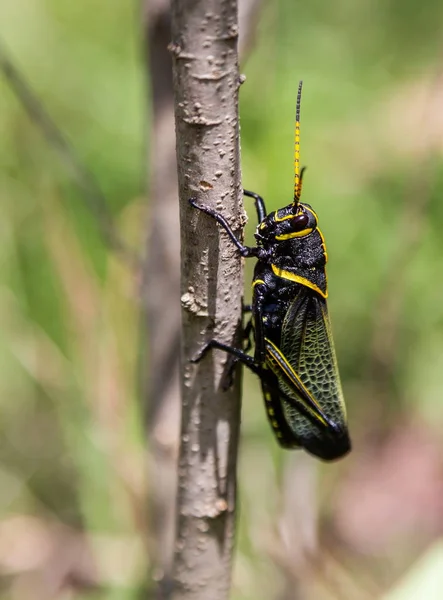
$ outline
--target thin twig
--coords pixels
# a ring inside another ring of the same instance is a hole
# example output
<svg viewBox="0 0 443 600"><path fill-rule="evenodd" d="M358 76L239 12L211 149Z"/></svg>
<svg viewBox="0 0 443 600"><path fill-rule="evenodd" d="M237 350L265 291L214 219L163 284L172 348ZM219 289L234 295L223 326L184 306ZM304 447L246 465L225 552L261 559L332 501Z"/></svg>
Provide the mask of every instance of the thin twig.
<svg viewBox="0 0 443 600"><path fill-rule="evenodd" d="M143 274L144 340L141 347L148 346L140 361L140 377L143 387L143 401L147 408L147 427L151 461L150 480L156 482L151 491L151 516L152 556L156 577L171 580L175 508L175 490L177 475L177 460L179 436L180 394L179 375L181 318L179 301L180 289L180 235L177 200L178 192L176 165L174 111L172 80L172 57L166 48L171 40L171 11L170 0L143 0L142 13L144 56L151 100L151 123L147 132L148 148L149 213L147 225L147 249ZM262 0L239 0L239 50L240 58L252 49Z"/></svg>
<svg viewBox="0 0 443 600"><path fill-rule="evenodd" d="M182 412L175 552L170 597L176 600L226 600L229 596L235 528L236 494L236 466L239 428L240 382L238 377L233 388L224 393L221 383L228 358L221 352L212 352L198 365L191 365L190 360L207 340L214 337L230 345L239 345L241 336L241 308L243 288L242 260L228 239L212 220L189 205L188 198L195 196L223 212L237 233L241 234L241 199L238 112L238 91L240 84L237 47L238 31L236 0L195 0L191 3L172 0L172 42L170 46L173 62L181 232L181 288L183 333L182 356ZM218 80L219 73L227 74Z"/></svg>

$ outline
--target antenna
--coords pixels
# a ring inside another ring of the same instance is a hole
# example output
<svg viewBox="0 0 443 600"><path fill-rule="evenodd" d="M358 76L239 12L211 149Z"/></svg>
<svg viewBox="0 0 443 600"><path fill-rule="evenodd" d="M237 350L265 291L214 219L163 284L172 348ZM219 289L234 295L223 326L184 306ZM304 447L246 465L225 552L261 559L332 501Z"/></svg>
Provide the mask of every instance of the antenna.
<svg viewBox="0 0 443 600"><path fill-rule="evenodd" d="M294 158L294 209L298 204L300 197L302 185L302 177L300 173L300 110L303 81L299 82L298 90L296 108L295 131Z"/></svg>

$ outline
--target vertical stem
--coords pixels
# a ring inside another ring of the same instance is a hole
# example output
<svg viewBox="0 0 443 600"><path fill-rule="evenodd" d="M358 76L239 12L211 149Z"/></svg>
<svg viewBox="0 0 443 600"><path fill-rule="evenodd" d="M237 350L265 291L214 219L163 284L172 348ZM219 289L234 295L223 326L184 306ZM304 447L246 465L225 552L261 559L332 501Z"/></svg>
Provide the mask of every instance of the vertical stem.
<svg viewBox="0 0 443 600"><path fill-rule="evenodd" d="M182 410L175 554L170 597L174 599L224 600L229 594L235 527L236 475L240 401L240 378L228 392L220 389L227 358L222 352L211 352L198 366L189 362L207 340L214 337L228 344L239 345L241 327L242 271L241 259L230 241L210 218L189 206L188 200L192 195L222 211L237 232L241 235L240 208L241 195L238 132L238 89L240 85L237 50L237 4L235 0L196 0L189 2L172 0L172 41L170 47L173 57L173 64L181 229L182 377Z"/></svg>
<svg viewBox="0 0 443 600"><path fill-rule="evenodd" d="M142 280L143 316L143 343L140 364L140 377L146 411L149 446L149 477L155 483L150 490L150 520L149 527L152 568L157 577L168 577L171 570L175 523L175 502L180 404L179 372L181 323L180 306L180 227L177 200L178 192L175 144L175 131L172 74L172 57L168 49L171 38L170 0L142 0L142 14L145 66L151 102L151 121L148 131L147 171L149 184L149 214L147 226L147 250Z"/></svg>

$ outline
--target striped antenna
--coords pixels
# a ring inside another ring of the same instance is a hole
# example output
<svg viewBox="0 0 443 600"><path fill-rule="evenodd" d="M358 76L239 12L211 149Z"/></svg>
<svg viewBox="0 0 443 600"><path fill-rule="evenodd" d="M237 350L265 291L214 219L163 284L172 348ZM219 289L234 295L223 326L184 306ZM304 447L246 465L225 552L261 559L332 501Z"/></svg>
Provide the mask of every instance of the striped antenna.
<svg viewBox="0 0 443 600"><path fill-rule="evenodd" d="M301 95L302 91L303 81L300 81L299 84L297 98L296 109L295 132L294 159L294 199L293 203L295 208L298 204L300 197L302 180L300 174L300 115Z"/></svg>

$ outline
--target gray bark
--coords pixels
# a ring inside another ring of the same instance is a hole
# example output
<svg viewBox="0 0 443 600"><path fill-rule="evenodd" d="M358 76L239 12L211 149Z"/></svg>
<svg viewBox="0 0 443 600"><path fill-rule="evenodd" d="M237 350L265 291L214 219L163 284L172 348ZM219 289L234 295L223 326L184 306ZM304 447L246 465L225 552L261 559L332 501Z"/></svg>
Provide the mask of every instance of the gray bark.
<svg viewBox="0 0 443 600"><path fill-rule="evenodd" d="M169 577L171 569L174 531L179 421L179 367L181 318L180 313L180 240L177 198L178 194L176 167L175 138L172 81L172 59L167 47L171 39L170 0L144 0L142 6L147 74L150 81L149 91L152 99L152 116L149 134L148 170L149 176L149 210L147 253L143 274L143 296L145 324L148 331L149 357L143 356L140 362L143 397L146 401L150 449L149 480L155 482L151 489L150 534L151 564L156 578ZM239 0L239 19L240 25L239 50L240 56L250 50L260 10L261 0Z"/></svg>
<svg viewBox="0 0 443 600"><path fill-rule="evenodd" d="M238 91L240 83L237 50L237 3L232 0L196 0L187 3L172 0L172 42L170 46L173 62L181 232L182 373L182 410L175 552L170 594L172 599L215 600L228 598L235 527L236 469L240 407L240 377L229 391L221 391L227 360L225 353L212 352L197 366L189 361L209 339L214 337L228 344L239 345L241 332L242 262L233 245L212 219L190 207L187 200L192 196L222 211L237 233L241 236L242 224L238 129Z"/></svg>

